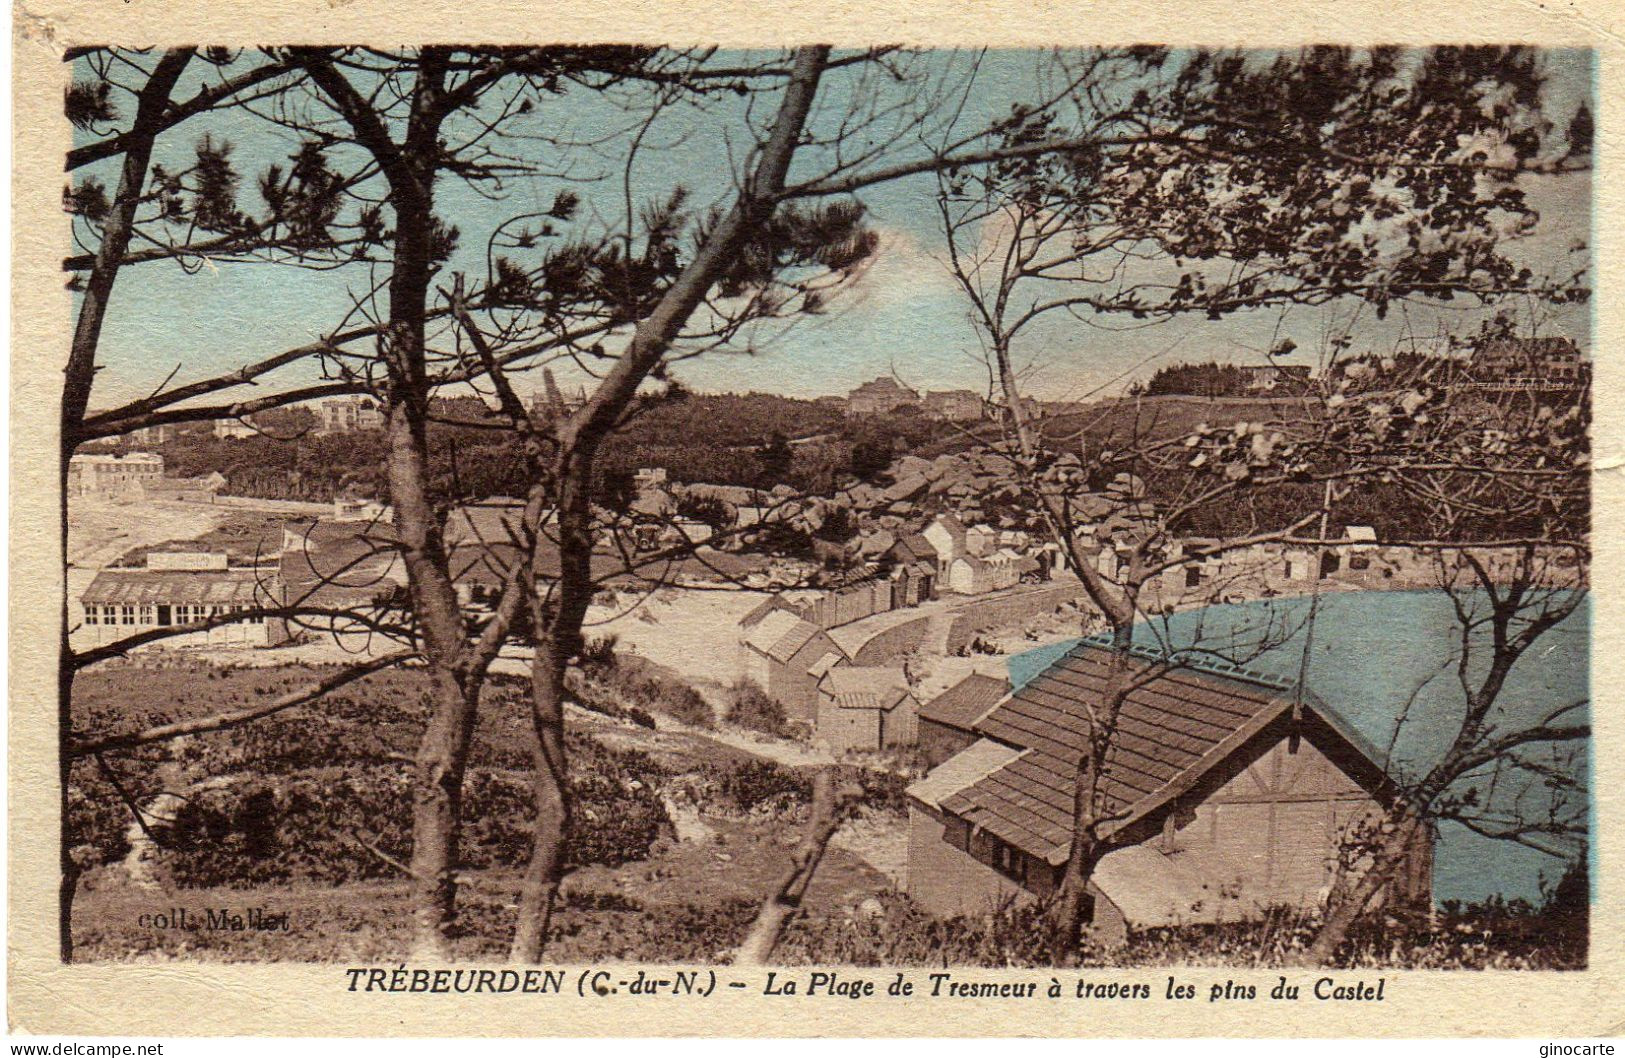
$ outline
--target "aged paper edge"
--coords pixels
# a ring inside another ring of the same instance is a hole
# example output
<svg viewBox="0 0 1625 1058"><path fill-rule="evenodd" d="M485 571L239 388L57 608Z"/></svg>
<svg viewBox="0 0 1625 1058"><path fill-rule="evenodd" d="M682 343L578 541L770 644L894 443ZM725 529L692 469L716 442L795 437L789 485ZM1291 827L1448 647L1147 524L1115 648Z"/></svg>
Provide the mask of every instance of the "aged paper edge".
<svg viewBox="0 0 1625 1058"><path fill-rule="evenodd" d="M1420 4L1286 0L1243 6L1231 2L1085 3L925 0L899 6L801 2L767 7L731 0L630 5L463 0L445 20L438 4L351 0L291 0L251 5L190 0L34 0L14 6L14 138L10 572L14 586L10 612L9 1023L13 1032L140 1035L889 1036L1593 1036L1625 1033L1625 897L1621 889L1625 769L1625 717L1619 713L1625 616L1617 584L1625 516L1625 381L1610 357L1596 359L1595 596L1593 603L1594 785L1598 874L1587 972L1388 972L1387 999L1376 1003L1205 1004L1048 1001L765 998L758 987L699 1000L592 999L570 992L550 997L348 993L342 965L185 964L61 965L56 957L54 656L61 583L55 416L71 318L58 267L65 236L58 176L68 133L59 108L68 73L59 56L68 45L291 42L599 41L770 46L808 40L1021 46L1105 42L1220 44L1526 42L1596 48L1600 124L1594 255L1599 293L1625 273L1617 218L1625 215L1625 191L1606 176L1621 169L1625 16L1611 0L1550 4L1505 0ZM1611 349L1625 331L1625 315L1616 299L1598 294L1593 349ZM1221 969L1181 970L1181 979L1275 984L1275 972ZM1091 979L1149 982L1157 996L1168 971L1086 971ZM967 978L1049 983L1047 971L977 971ZM894 969L863 973L887 981Z"/></svg>

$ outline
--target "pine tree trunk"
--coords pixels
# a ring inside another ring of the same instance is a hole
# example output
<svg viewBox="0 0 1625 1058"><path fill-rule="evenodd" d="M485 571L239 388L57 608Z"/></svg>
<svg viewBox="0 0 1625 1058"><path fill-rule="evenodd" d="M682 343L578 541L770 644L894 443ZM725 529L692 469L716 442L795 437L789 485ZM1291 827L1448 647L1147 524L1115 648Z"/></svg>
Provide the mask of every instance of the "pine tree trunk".
<svg viewBox="0 0 1625 1058"><path fill-rule="evenodd" d="M532 856L521 891L520 915L510 956L517 961L536 962L543 951L553 902L563 873L563 853L572 823L563 731L564 671L581 647L582 626L594 592L591 562L595 541L592 525L592 488L597 450L616 428L624 412L718 278L722 276L752 228L772 217L772 196L782 189L830 50L826 45L798 49L789 83L760 160L735 205L716 225L652 311L637 324L631 341L585 405L557 428L558 538L559 581L556 611L544 614L539 603L532 612L539 646L533 669L533 720L536 736L535 806L537 815Z"/></svg>
<svg viewBox="0 0 1625 1058"><path fill-rule="evenodd" d="M71 696L73 680L72 657L68 647L66 601L65 593L63 599L62 634L59 655L59 698L58 719L59 741L59 911L58 918L60 959L64 963L72 963L74 954L73 923L73 909L80 869L72 854L73 838L69 820L70 800L71 761L66 751L71 725Z"/></svg>
<svg viewBox="0 0 1625 1058"><path fill-rule="evenodd" d="M1308 967L1328 966L1336 958L1350 931L1380 892L1394 880L1397 870L1409 854L1421 822L1413 815L1407 815L1381 843L1372 864L1342 898L1332 900L1320 930L1310 945L1293 964Z"/></svg>
<svg viewBox="0 0 1625 1058"><path fill-rule="evenodd" d="M1050 956L1053 965L1059 967L1074 964L1079 950L1084 914L1088 904L1088 888L1094 869L1105 850L1104 845L1093 837L1093 823L1087 820L1074 829L1072 844L1060 887L1052 900L1047 916Z"/></svg>
<svg viewBox="0 0 1625 1058"><path fill-rule="evenodd" d="M565 658L560 656L560 645L549 636L539 637L532 672L532 720L535 737L533 791L535 816L532 854L522 883L518 920L510 953L511 962L536 963L544 952L554 904L563 875L564 853L570 831L571 811L563 721Z"/></svg>
<svg viewBox="0 0 1625 1058"><path fill-rule="evenodd" d="M426 375L425 324L433 226L433 159L409 155L401 164L414 166L416 171L391 175L396 221L393 269L388 287L390 323L381 347L388 368L387 471L399 550L408 575L413 611L419 625L430 686L430 715L416 756L411 869L413 880L414 955L424 958L451 958L459 853L462 791L481 682L464 672L467 632L449 568L441 524L430 495L427 429L429 395Z"/></svg>
<svg viewBox="0 0 1625 1058"><path fill-rule="evenodd" d="M174 88L193 55L193 48L181 48L165 51L141 91L120 172L120 178L112 209L103 222L102 238L81 299L65 371L60 420L59 455L60 558L63 571L58 686L59 810L59 954L65 964L73 958L72 909L80 870L73 858L68 814L71 767L67 752L72 724L71 697L75 671L69 638L67 597L67 478L69 463L81 440L81 429L95 380L99 341L111 295L131 239L158 128Z"/></svg>
<svg viewBox="0 0 1625 1058"><path fill-rule="evenodd" d="M462 794L477 703L447 670L430 672L432 713L415 758L411 869L413 877L414 958L444 961L453 957L452 934L456 911L456 872L459 860Z"/></svg>

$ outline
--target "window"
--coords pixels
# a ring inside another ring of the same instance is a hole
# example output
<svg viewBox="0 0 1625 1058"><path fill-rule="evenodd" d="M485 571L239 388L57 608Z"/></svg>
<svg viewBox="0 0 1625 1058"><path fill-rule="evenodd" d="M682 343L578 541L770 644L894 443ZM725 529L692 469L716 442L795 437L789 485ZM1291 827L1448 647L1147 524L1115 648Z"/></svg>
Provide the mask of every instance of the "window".
<svg viewBox="0 0 1625 1058"><path fill-rule="evenodd" d="M1195 588L1200 586L1202 582L1202 572L1200 568L1195 566L1188 566L1185 570L1185 588Z"/></svg>
<svg viewBox="0 0 1625 1058"><path fill-rule="evenodd" d="M153 605L141 605L139 612L139 623L143 625L151 625L155 623L155 611Z"/></svg>
<svg viewBox="0 0 1625 1058"><path fill-rule="evenodd" d="M95 625L99 624L99 606L95 605L87 605L85 608L85 623L88 625Z"/></svg>
<svg viewBox="0 0 1625 1058"><path fill-rule="evenodd" d="M120 623L124 625L134 625L136 622L136 607L133 605L124 605L120 607Z"/></svg>
<svg viewBox="0 0 1625 1058"><path fill-rule="evenodd" d="M991 854L992 866L1007 877L1024 885L1027 878L1027 858L1021 851L992 836L988 838Z"/></svg>

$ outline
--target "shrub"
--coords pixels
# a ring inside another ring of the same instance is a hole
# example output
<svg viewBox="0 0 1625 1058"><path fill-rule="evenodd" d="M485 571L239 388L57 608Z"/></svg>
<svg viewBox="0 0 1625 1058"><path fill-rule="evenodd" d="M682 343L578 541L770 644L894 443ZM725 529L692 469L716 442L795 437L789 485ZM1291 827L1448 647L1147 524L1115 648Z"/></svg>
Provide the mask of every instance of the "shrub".
<svg viewBox="0 0 1625 1058"><path fill-rule="evenodd" d="M615 661L615 650L619 637L613 633L587 639L581 651L581 663L583 667L611 667Z"/></svg>
<svg viewBox="0 0 1625 1058"><path fill-rule="evenodd" d="M715 784L720 795L740 811L749 812L765 802L777 800L786 805L807 803L811 796L812 781L801 772L769 760L750 758L739 762L709 763L701 767L701 773Z"/></svg>
<svg viewBox="0 0 1625 1058"><path fill-rule="evenodd" d="M171 826L158 833L162 864L181 887L244 887L297 880L331 884L400 876L389 860L406 863L411 855L411 784L408 772L397 764L376 764L336 774L330 769L226 784L200 792L182 807ZM576 822L564 855L568 866L617 865L644 858L670 823L655 787L662 773L644 753L608 749L587 738L570 739ZM534 803L527 773L477 768L466 777L462 863L469 869L522 866L530 858Z"/></svg>
<svg viewBox="0 0 1625 1058"><path fill-rule="evenodd" d="M663 681L647 680L644 689L650 700L650 707L671 716L682 723L706 729L714 728L714 717L709 703L695 690L686 684L668 680Z"/></svg>
<svg viewBox="0 0 1625 1058"><path fill-rule="evenodd" d="M787 737L792 730L782 704L769 696L756 683L742 679L731 688L728 720L737 726L777 737Z"/></svg>
<svg viewBox="0 0 1625 1058"><path fill-rule="evenodd" d="M651 675L649 666L634 658L617 658L614 664L583 669L579 694L591 702L593 708L612 716L625 716L637 722L641 711L646 710L662 713L688 725L708 729L714 728L714 718L709 703L693 688L684 682L659 674L658 669Z"/></svg>

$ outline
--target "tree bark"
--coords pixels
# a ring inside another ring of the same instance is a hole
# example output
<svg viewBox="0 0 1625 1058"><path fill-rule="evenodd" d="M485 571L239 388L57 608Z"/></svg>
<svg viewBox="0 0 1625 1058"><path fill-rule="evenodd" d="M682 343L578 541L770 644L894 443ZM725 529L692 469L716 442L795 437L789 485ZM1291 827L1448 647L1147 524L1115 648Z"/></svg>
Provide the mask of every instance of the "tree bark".
<svg viewBox="0 0 1625 1058"><path fill-rule="evenodd" d="M1341 899L1334 899L1328 907L1322 926L1310 945L1292 964L1308 967L1328 966L1333 962L1347 938L1349 932L1379 893L1393 880L1397 869L1411 851L1421 820L1414 813L1406 813L1404 817L1382 841L1371 865Z"/></svg>
<svg viewBox="0 0 1625 1058"><path fill-rule="evenodd" d="M412 855L414 956L445 960L452 956L462 791L484 670L473 664L441 529L429 492L427 424L429 405L425 334L434 237L434 184L440 163L439 134L445 115L444 87L448 56L445 48L424 48L421 53L410 115L401 144L395 143L379 114L334 66L325 50L294 49L296 56L354 131L358 142L373 155L389 185L395 216L394 254L388 287L388 325L380 339L387 373L387 471L399 550L408 576L412 606L420 626L430 686L430 714L415 760Z"/></svg>
<svg viewBox="0 0 1625 1058"><path fill-rule="evenodd" d="M424 326L432 226L432 170L414 173L420 188L395 194L397 214L395 266L389 286L391 325L387 334L386 358L389 366L388 475L398 541L409 581L413 610L421 626L431 694L431 713L415 759L412 868L416 955L450 959L460 837L461 797L482 680L462 667L468 636L450 573L440 522L428 493L427 386L425 375Z"/></svg>
<svg viewBox="0 0 1625 1058"><path fill-rule="evenodd" d="M524 963L539 962L544 951L554 905L563 874L564 854L570 831L572 813L563 725L565 692L564 679L568 656L561 656L561 645L551 636L539 636L532 671L532 723L535 737L533 791L535 817L532 854L522 884L518 918L509 960Z"/></svg>
<svg viewBox="0 0 1625 1058"><path fill-rule="evenodd" d="M61 602L58 656L59 908L59 956L64 963L73 961L73 904L80 870L73 858L69 818L72 759L68 751L72 728L72 688L76 669L69 639L67 587L67 487L69 462L82 439L81 429L94 383L99 340L111 295L134 230L136 212L142 195L153 146L174 87L194 52L190 47L165 51L139 95L136 114L126 140L120 180L80 305L65 371L59 435L59 542L64 591Z"/></svg>
<svg viewBox="0 0 1625 1058"><path fill-rule="evenodd" d="M510 955L515 961L536 962L542 957L552 907L563 873L563 850L571 823L563 734L564 671L581 646L581 630L593 592L591 565L593 547L591 491L597 451L616 427L639 387L658 364L754 228L772 217L831 49L821 46L799 48L780 107L756 168L747 177L734 204L651 311L637 324L629 345L581 409L556 427L557 456L553 473L559 488L559 597L552 613L538 601L533 622L539 643L533 670L533 719L537 772L534 782L537 815L531 861L522 884L519 918Z"/></svg>
<svg viewBox="0 0 1625 1058"><path fill-rule="evenodd" d="M763 904L732 961L734 966L758 966L768 963L782 938L784 932L799 909L829 842L840 825L842 813L831 770L825 767L816 774L806 832L792 859L791 863Z"/></svg>

